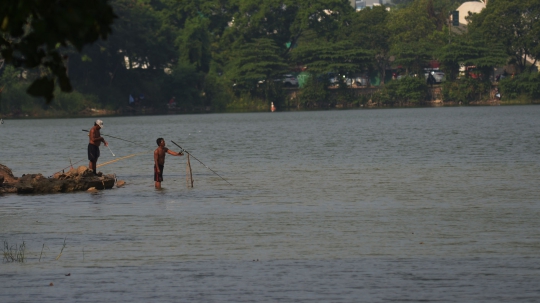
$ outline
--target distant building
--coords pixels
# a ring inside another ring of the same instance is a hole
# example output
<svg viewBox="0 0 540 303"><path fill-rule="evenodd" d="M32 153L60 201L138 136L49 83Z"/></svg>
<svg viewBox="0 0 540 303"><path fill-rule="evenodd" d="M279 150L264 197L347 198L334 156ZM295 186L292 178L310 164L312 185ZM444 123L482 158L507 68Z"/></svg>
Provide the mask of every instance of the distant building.
<svg viewBox="0 0 540 303"><path fill-rule="evenodd" d="M459 20L460 26L462 25L466 25L469 23L468 22L465 18L470 14L468 13L475 14L480 13L486 6L486 4L482 2L474 1L467 1L469 2L464 2L462 5L457 8L457 10L459 13Z"/></svg>

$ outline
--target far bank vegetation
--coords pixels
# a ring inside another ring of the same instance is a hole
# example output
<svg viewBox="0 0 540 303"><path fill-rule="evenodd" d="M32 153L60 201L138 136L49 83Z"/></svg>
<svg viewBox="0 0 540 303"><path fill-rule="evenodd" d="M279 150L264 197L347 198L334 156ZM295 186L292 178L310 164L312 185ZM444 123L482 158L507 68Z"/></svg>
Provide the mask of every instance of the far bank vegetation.
<svg viewBox="0 0 540 303"><path fill-rule="evenodd" d="M490 1L480 13L467 16L468 25L452 26L452 12L466 1L456 0L395 0L386 5L369 7L356 12L348 0L242 0L234 1L200 0L171 1L113 0L107 2L117 16L107 39L88 44L80 50L70 45L58 46L73 92L62 92L67 84L59 80L51 102L29 95L26 90L34 80L49 75L53 79L54 75L44 62L32 69L3 63L0 69L0 115L5 116L48 116L134 113L184 113L209 111L268 110L272 102L279 110L330 107L390 106L413 106L436 103L455 104L478 104L496 101L506 103L529 103L540 101L540 77L535 65L540 53L538 30L540 26L540 0ZM429 84L425 76L426 69L435 63L445 74L445 82ZM293 75L299 83L285 82L284 75ZM2 32L3 37L10 42L8 33Z"/></svg>

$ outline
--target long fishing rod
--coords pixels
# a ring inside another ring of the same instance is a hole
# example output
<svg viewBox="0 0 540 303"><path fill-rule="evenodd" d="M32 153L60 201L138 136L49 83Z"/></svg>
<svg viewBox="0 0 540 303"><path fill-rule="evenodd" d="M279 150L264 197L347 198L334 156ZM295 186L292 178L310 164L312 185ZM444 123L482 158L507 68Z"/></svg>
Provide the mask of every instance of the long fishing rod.
<svg viewBox="0 0 540 303"><path fill-rule="evenodd" d="M115 155L112 151L109 146L109 143L107 146L109 149L113 157L115 157Z"/></svg>
<svg viewBox="0 0 540 303"><path fill-rule="evenodd" d="M173 141L171 139L171 142L181 149L184 152L192 157L208 169L212 171L212 172L218 176L226 182L232 186L232 184L222 177L217 173L213 170L211 169L195 157L186 150L177 144Z"/></svg>
<svg viewBox="0 0 540 303"><path fill-rule="evenodd" d="M117 137L109 135L101 134L101 135L117 139L128 142L141 146L142 146L141 144L131 141L127 140ZM81 131L89 132L88 130L84 130L84 129Z"/></svg>
<svg viewBox="0 0 540 303"><path fill-rule="evenodd" d="M127 159L132 157L141 155L146 154L152 152L150 151L146 151L148 152L144 152L128 155L123 157L108 161L109 162L102 163L98 165L97 164L97 168L113 163L117 162L121 160Z"/></svg>

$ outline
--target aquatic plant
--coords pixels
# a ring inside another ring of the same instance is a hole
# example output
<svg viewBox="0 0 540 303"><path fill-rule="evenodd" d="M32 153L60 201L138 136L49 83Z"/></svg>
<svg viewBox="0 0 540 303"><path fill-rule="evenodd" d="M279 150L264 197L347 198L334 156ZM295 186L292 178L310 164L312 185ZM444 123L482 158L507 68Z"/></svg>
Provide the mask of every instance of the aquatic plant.
<svg viewBox="0 0 540 303"><path fill-rule="evenodd" d="M64 238L64 242L61 250L59 254L56 258L55 260L58 260L61 256L65 247L66 247L66 238Z"/></svg>
<svg viewBox="0 0 540 303"><path fill-rule="evenodd" d="M21 245L16 245L18 244L12 245L10 246L6 240L4 240L3 253L3 262L5 263L14 262L18 262L23 263L25 259L25 254L26 246L24 240Z"/></svg>

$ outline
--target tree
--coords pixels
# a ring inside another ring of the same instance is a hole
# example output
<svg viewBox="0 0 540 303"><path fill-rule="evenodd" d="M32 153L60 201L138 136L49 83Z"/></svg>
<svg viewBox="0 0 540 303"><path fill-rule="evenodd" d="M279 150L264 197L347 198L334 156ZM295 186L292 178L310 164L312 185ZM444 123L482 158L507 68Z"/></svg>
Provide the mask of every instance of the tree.
<svg viewBox="0 0 540 303"><path fill-rule="evenodd" d="M274 41L268 38L259 38L249 42L239 41L234 51L234 60L230 61L225 76L233 81L239 90L250 90L254 89L259 81L263 80L270 81L277 76L287 71L287 66L280 54L280 48L276 46Z"/></svg>
<svg viewBox="0 0 540 303"><path fill-rule="evenodd" d="M511 1L499 0L491 0L483 11L470 17L469 31L493 41L499 41L503 44L506 51L518 68L523 71L527 65L527 60L531 60L530 65L534 65L540 57L540 0L515 0Z"/></svg>
<svg viewBox="0 0 540 303"><path fill-rule="evenodd" d="M453 36L451 42L439 49L436 53L439 60L446 68L449 72L451 79L455 79L461 64L468 66L475 66L483 71L481 73L488 75L492 72L493 67L502 65L506 63L507 57L501 44L496 41L492 41L483 36L479 36L473 33L466 33L462 35Z"/></svg>
<svg viewBox="0 0 540 303"><path fill-rule="evenodd" d="M292 49L298 45L298 41L306 31L315 31L319 37L325 37L329 38L335 36L346 16L353 11L348 0L321 0L317 1L307 0L238 0L238 6L230 21L230 27L224 31L224 39L229 39L232 35L234 40L241 38L249 40L259 38L268 38L274 40L276 45L280 47L288 45L284 50L283 56L287 55Z"/></svg>
<svg viewBox="0 0 540 303"><path fill-rule="evenodd" d="M392 34L390 41L391 42L390 53L396 57L395 63L400 64L406 67L407 72L412 71L420 73L425 64L431 59L436 45L434 35L437 29L436 23L431 17L428 9L432 0L416 0L411 5L406 8L400 9L393 13L388 22L388 28Z"/></svg>
<svg viewBox="0 0 540 303"><path fill-rule="evenodd" d="M386 69L390 66L390 32L387 26L387 20L389 13L384 6L377 6L372 8L366 8L359 12L355 12L351 14L351 20L349 26L343 26L339 32L341 39L348 39L354 44L354 48L359 49L370 50L372 55L372 60L374 68L379 72L384 83Z"/></svg>
<svg viewBox="0 0 540 303"><path fill-rule="evenodd" d="M295 61L300 62L307 67L309 72L316 75L325 73L334 72L343 75L361 71L369 66L372 61L373 56L373 52L357 47L349 40L337 41L326 41L322 39L312 39L310 43L305 41L296 49L292 53L292 57Z"/></svg>
<svg viewBox="0 0 540 303"><path fill-rule="evenodd" d="M96 0L92 1L80 0L18 0L16 1L4 1L0 7L0 18L1 22L0 31L0 53L5 62L14 66L29 69L40 67L44 68L45 74L41 76L32 83L27 91L31 95L44 97L49 103L52 99L56 81L62 90L67 92L73 90L66 71L63 54L63 48L73 47L80 52L84 46L92 43L99 39L106 39L111 32L111 28L115 15L107 0Z"/></svg>
<svg viewBox="0 0 540 303"><path fill-rule="evenodd" d="M186 62L194 65L197 71L206 73L209 71L211 58L210 41L210 35L208 28L210 22L211 21L201 16L186 20L185 26L178 37L176 43L179 47L180 61Z"/></svg>

